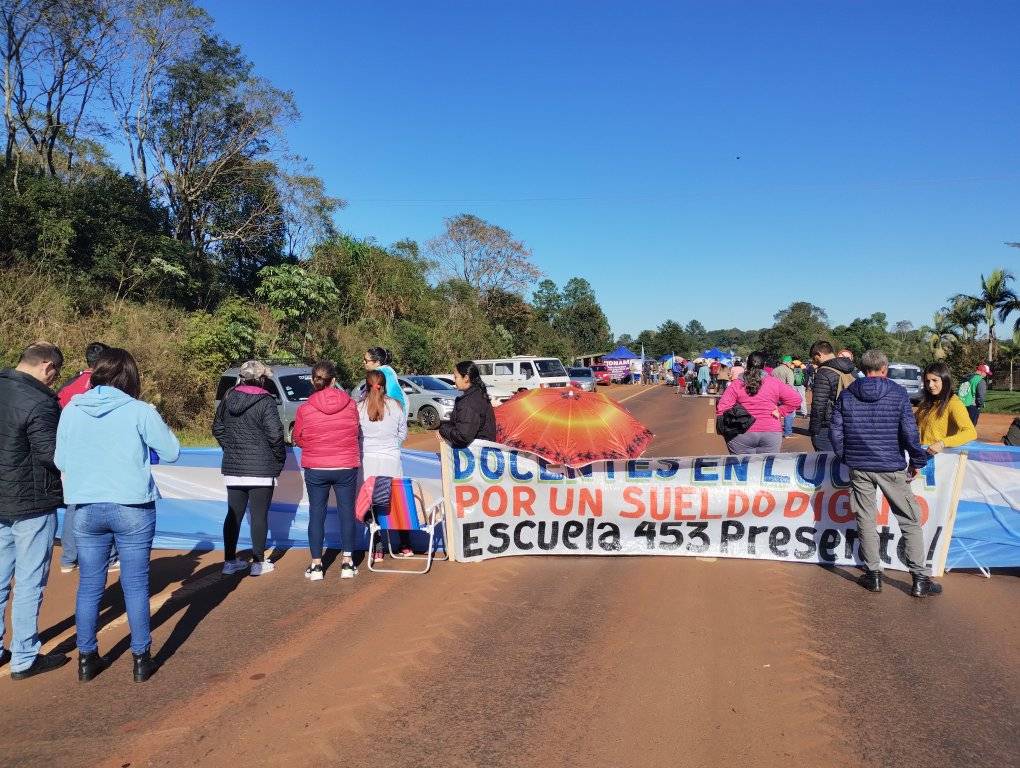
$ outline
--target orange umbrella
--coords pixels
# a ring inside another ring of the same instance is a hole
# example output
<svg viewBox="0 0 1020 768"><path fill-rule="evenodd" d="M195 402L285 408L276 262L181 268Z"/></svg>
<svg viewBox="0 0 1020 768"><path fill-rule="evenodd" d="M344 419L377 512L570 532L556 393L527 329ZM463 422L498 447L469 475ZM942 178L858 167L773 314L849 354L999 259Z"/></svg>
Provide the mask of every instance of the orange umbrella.
<svg viewBox="0 0 1020 768"><path fill-rule="evenodd" d="M577 467L601 460L637 458L653 439L653 434L618 403L601 393L591 393L569 387L533 389L519 393L496 409L497 441L508 446L534 453L554 463Z"/></svg>

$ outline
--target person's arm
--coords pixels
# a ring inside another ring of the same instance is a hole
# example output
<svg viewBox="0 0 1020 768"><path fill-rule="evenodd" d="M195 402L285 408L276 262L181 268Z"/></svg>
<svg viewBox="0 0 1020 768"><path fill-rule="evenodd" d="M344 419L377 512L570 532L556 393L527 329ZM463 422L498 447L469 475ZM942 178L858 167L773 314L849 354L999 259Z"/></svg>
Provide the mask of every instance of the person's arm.
<svg viewBox="0 0 1020 768"><path fill-rule="evenodd" d="M440 426L440 435L455 448L465 448L474 440L480 430L480 416L472 409L460 406L463 397L457 400L449 422L442 422Z"/></svg>
<svg viewBox="0 0 1020 768"><path fill-rule="evenodd" d="M399 404L395 403L396 408L395 416L398 422L397 429L397 433L398 445L402 445L406 440L408 432L408 427L406 414Z"/></svg>
<svg viewBox="0 0 1020 768"><path fill-rule="evenodd" d="M30 413L26 425L26 435L32 451L33 457L54 473L59 473L55 458L58 425L60 414L58 403L48 400L35 406Z"/></svg>
<svg viewBox="0 0 1020 768"><path fill-rule="evenodd" d="M735 404L737 399L737 386L730 386L725 389L723 395L718 399L716 410L716 417L721 416Z"/></svg>
<svg viewBox="0 0 1020 768"><path fill-rule="evenodd" d="M782 382L779 391L779 400L778 405L781 418L797 411L801 403L801 396L792 386Z"/></svg>
<svg viewBox="0 0 1020 768"><path fill-rule="evenodd" d="M926 465L929 459L929 455L921 446L915 418L911 407L909 398L904 390L902 397L902 401L899 425L900 446L909 454L911 468L920 469Z"/></svg>
<svg viewBox="0 0 1020 768"><path fill-rule="evenodd" d="M298 408L296 412L294 425L292 429L291 438L292 444L300 447L302 443L303 432L304 428L304 414L305 406L303 405Z"/></svg>
<svg viewBox="0 0 1020 768"><path fill-rule="evenodd" d="M949 411L948 415L950 426L949 435L942 442L945 447L956 447L977 439L977 433L964 404L955 396L950 399L948 406Z"/></svg>
<svg viewBox="0 0 1020 768"><path fill-rule="evenodd" d="M842 396L833 409L829 427L830 430L829 434L834 453L839 461L843 463L845 453L844 450L844 437L845 439L842 405Z"/></svg>
<svg viewBox="0 0 1020 768"><path fill-rule="evenodd" d="M141 436L145 445L156 451L161 463L174 463L180 456L180 445L178 439L165 423L155 407L148 404L142 404L144 408L141 425Z"/></svg>
<svg viewBox="0 0 1020 768"><path fill-rule="evenodd" d="M262 410L262 424L277 462L282 466L286 460L286 452L285 437L278 407L272 398L263 398L268 401Z"/></svg>
<svg viewBox="0 0 1020 768"><path fill-rule="evenodd" d="M812 392L812 400L810 414L811 425L820 425L828 410L834 391L834 376L825 375L819 370L815 374Z"/></svg>
<svg viewBox="0 0 1020 768"><path fill-rule="evenodd" d="M983 409L985 402L987 391L987 380L982 376L976 388L975 399L975 404L979 409Z"/></svg>
<svg viewBox="0 0 1020 768"><path fill-rule="evenodd" d="M217 407L212 425L212 434L222 449L225 433L225 426L223 417L226 399L226 394Z"/></svg>

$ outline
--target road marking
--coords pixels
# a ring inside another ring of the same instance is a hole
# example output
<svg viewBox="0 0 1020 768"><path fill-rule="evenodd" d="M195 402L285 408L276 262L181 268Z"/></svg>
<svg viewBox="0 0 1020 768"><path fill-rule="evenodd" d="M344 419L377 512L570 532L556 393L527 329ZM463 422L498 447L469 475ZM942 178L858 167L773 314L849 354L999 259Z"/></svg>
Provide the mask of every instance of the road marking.
<svg viewBox="0 0 1020 768"><path fill-rule="evenodd" d="M711 417L707 419L706 428L706 434L716 434L715 423L715 419Z"/></svg>
<svg viewBox="0 0 1020 768"><path fill-rule="evenodd" d="M622 403L637 397L650 391L654 391L655 387L645 387L640 391L621 399L616 402Z"/></svg>

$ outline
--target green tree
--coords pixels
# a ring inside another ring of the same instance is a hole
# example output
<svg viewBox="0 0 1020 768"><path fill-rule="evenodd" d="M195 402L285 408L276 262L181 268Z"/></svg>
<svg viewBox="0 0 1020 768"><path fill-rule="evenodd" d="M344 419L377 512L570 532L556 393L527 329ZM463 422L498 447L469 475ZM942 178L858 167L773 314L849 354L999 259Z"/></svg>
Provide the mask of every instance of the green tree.
<svg viewBox="0 0 1020 768"><path fill-rule="evenodd" d="M538 285L532 296L532 303L538 319L549 324L554 324L562 307L564 299L555 283L549 279L544 279Z"/></svg>
<svg viewBox="0 0 1020 768"><path fill-rule="evenodd" d="M529 328L536 318L536 310L518 294L493 288L486 293L483 302L483 308L490 324L496 329L504 329L512 354L526 354Z"/></svg>
<svg viewBox="0 0 1020 768"><path fill-rule="evenodd" d="M695 351L688 335L680 324L672 320L667 320L658 327L656 335L660 354L674 353L689 358Z"/></svg>
<svg viewBox="0 0 1020 768"><path fill-rule="evenodd" d="M580 354L600 353L610 349L612 341L609 323L589 283L582 278L574 277L565 284L563 292L563 303L554 326L558 332L569 339L575 353Z"/></svg>
<svg viewBox="0 0 1020 768"><path fill-rule="evenodd" d="M772 328L762 331L759 338L759 347L772 361L777 360L786 355L805 356L813 343L818 340L830 338L826 312L821 308L806 301L797 301L774 315L775 323Z"/></svg>
<svg viewBox="0 0 1020 768"><path fill-rule="evenodd" d="M696 349L693 351L696 353L702 352L707 344L707 330L701 322L693 318L684 329L691 342Z"/></svg>
<svg viewBox="0 0 1020 768"><path fill-rule="evenodd" d="M309 327L329 306L338 300L338 292L332 279L314 273L299 264L264 267L259 273L260 282L255 295L268 306L275 321L279 324L280 332L270 351L274 353L281 337L291 343L283 349L292 353L299 349L301 358L305 357L310 336ZM295 336L301 343L295 343Z"/></svg>
<svg viewBox="0 0 1020 768"><path fill-rule="evenodd" d="M890 334L888 333L886 315L879 311L866 318L856 318L848 325L835 327L832 332L837 345L851 350L858 359L868 349L878 349L891 353Z"/></svg>
<svg viewBox="0 0 1020 768"><path fill-rule="evenodd" d="M444 233L429 241L427 249L443 278L462 280L481 294L492 288L515 292L524 290L542 275L541 270L531 261L532 251L521 241L515 239L509 231L471 214L462 214L445 220Z"/></svg>
<svg viewBox="0 0 1020 768"><path fill-rule="evenodd" d="M1015 280L1013 273L1005 269L995 269L986 277L981 275L980 291L975 295L959 294L950 299L953 303L967 305L980 311L988 332L987 360L993 361L996 341L995 328L997 316L1003 323L1020 300L1009 284Z"/></svg>

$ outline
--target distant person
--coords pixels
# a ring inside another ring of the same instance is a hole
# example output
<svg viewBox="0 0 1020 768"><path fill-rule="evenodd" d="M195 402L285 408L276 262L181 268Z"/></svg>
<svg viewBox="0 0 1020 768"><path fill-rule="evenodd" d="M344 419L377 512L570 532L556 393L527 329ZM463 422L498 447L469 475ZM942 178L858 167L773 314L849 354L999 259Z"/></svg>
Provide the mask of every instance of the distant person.
<svg viewBox="0 0 1020 768"><path fill-rule="evenodd" d="M642 368L640 360L634 358L630 363L631 384L641 383L641 376Z"/></svg>
<svg viewBox="0 0 1020 768"><path fill-rule="evenodd" d="M959 386L958 395L966 408L970 417L972 424L976 427L980 413L984 405L987 393L987 379L992 373L990 367L986 364L980 364L972 375Z"/></svg>
<svg viewBox="0 0 1020 768"><path fill-rule="evenodd" d="M798 410L799 414L805 417L809 415L806 394L806 384L807 378L804 364L799 360L795 359L792 363L794 374L794 382L793 386L801 397L801 404Z"/></svg>
<svg viewBox="0 0 1020 768"><path fill-rule="evenodd" d="M742 380L745 370L743 362L739 357L734 360L734 365L730 368L729 377L731 382Z"/></svg>
<svg viewBox="0 0 1020 768"><path fill-rule="evenodd" d="M781 363L774 368L771 375L790 387L794 388L795 376L792 364L793 359L791 355L787 355L782 358ZM794 410L784 416L782 433L784 439L792 436L794 424Z"/></svg>
<svg viewBox="0 0 1020 768"><path fill-rule="evenodd" d="M703 361L698 368L697 378L699 387L699 394L703 395L707 394L709 384L711 380L710 367L707 361Z"/></svg>
<svg viewBox="0 0 1020 768"><path fill-rule="evenodd" d="M297 409L291 441L301 449L301 459L309 506L308 536L311 560L304 576L312 581L323 580L322 552L325 538L325 522L330 490L334 493L340 528L341 552L340 578L350 578L358 574L353 562L355 539L355 525L354 510L360 464L360 432L358 406L345 391L335 386L336 370L332 361L318 361L312 369L313 394Z"/></svg>
<svg viewBox="0 0 1020 768"><path fill-rule="evenodd" d="M851 350L844 348L837 353L837 357L848 360L853 367L853 373L856 378L862 378L866 375L856 367L854 354Z"/></svg>
<svg viewBox="0 0 1020 768"><path fill-rule="evenodd" d="M754 418L754 422L747 431L727 441L728 452L735 455L779 453L782 445L782 418L795 411L800 400L794 389L775 377L766 376L764 372L765 355L760 352L754 352L748 357L743 379L733 382L718 402L716 408L717 418L739 403Z"/></svg>
<svg viewBox="0 0 1020 768"><path fill-rule="evenodd" d="M456 364L454 372L455 387L464 393L455 400L450 420L440 424L439 433L453 448L465 448L477 439L489 441L496 441L496 424L494 411L488 398L485 385L475 364L470 361L463 361Z"/></svg>
<svg viewBox="0 0 1020 768"><path fill-rule="evenodd" d="M682 359L674 357L672 365L672 370L674 378L674 382L676 389L676 394L682 394L686 384L684 376L685 370Z"/></svg>
<svg viewBox="0 0 1020 768"><path fill-rule="evenodd" d="M731 375L731 368L721 364L717 376L718 393L721 394L726 390L729 384Z"/></svg>
<svg viewBox="0 0 1020 768"><path fill-rule="evenodd" d="M927 462L930 456L921 447L914 417L906 390L888 378L888 358L879 350L868 350L861 359L866 378L853 381L840 395L832 413L831 440L835 456L850 469L851 505L857 521L861 557L866 571L857 581L869 591L880 592L882 587L882 564L876 520L876 488L881 490L898 522L905 544L903 558L914 580L910 595L920 598L941 593L943 587L930 579L930 569L925 563L925 549L921 525L921 509L910 487L910 481ZM903 456L909 454L909 463Z"/></svg>
<svg viewBox="0 0 1020 768"><path fill-rule="evenodd" d="M223 450L221 470L226 488L228 509L223 523L224 559L223 573L229 575L248 569L250 564L238 558L236 552L241 526L246 510L250 512L250 528L252 547L251 576L259 576L273 571L275 567L265 556L269 510L277 477L281 474L286 458L283 428L276 399L265 389L271 370L260 361L250 360L241 365L238 384L226 393L217 408L212 428L213 435Z"/></svg>
<svg viewBox="0 0 1020 768"><path fill-rule="evenodd" d="M936 455L947 447L957 447L977 439L977 432L971 420L966 407L953 389L950 368L944 363L932 363L925 368L923 376L923 398L916 412L916 419L921 443L930 455Z"/></svg>
<svg viewBox="0 0 1020 768"><path fill-rule="evenodd" d="M381 370L367 372L364 396L357 406L361 431L361 470L363 480L372 477L385 477L398 478L403 476L401 447L407 435L407 417L401 405L387 394L386 382ZM399 531L400 543L399 556L407 557L413 554L410 544L410 537L408 531ZM369 554L374 559L381 559L381 550ZM356 574L353 565L348 577ZM454 372L455 382L458 375Z"/></svg>
<svg viewBox="0 0 1020 768"><path fill-rule="evenodd" d="M140 400L141 382L135 359L124 349L110 348L103 351L94 366L89 390L71 400L59 422L55 460L64 474L64 495L66 503L75 507L73 534L78 544L79 578L76 606L77 644L79 655L78 680L90 681L109 664L99 653L97 635L100 603L105 593L111 547L115 544L121 559L120 579L130 631L134 682L145 682L156 669L151 657L149 569L159 493L151 473L150 450L155 451L161 462L176 462L181 445L153 406Z"/></svg>
<svg viewBox="0 0 1020 768"><path fill-rule="evenodd" d="M386 395L399 403L406 414L408 410L408 403L396 373L391 366L392 357L389 351L381 347L374 347L367 350L364 356L364 366L366 371L378 370L384 375L386 386Z"/></svg>
<svg viewBox="0 0 1020 768"><path fill-rule="evenodd" d="M60 410L56 395L50 388L59 376L64 361L60 350L53 344L37 341L22 352L16 368L0 370L0 619L2 623L11 593L11 640L9 649L3 649L3 630L0 624L0 664L10 663L11 679L19 680L56 669L68 661L64 654L42 654L38 630L38 616L48 576L57 521L56 510L64 503L60 472L53 460Z"/></svg>
<svg viewBox="0 0 1020 768"><path fill-rule="evenodd" d="M712 359L709 365L709 370L710 384L716 385L716 389L718 392L718 379L721 366L720 362L716 359Z"/></svg>
<svg viewBox="0 0 1020 768"><path fill-rule="evenodd" d="M833 448L829 435L832 411L840 393L856 379L854 364L849 359L836 357L829 342L821 340L814 343L810 350L811 359L816 367L813 384L810 411L809 431L814 449L820 452L832 452Z"/></svg>
<svg viewBox="0 0 1020 768"><path fill-rule="evenodd" d="M89 389L92 371L102 352L110 348L102 342L92 342L85 348L85 357L87 368L81 371L59 389L57 395L61 409L65 408L74 396L85 392Z"/></svg>

